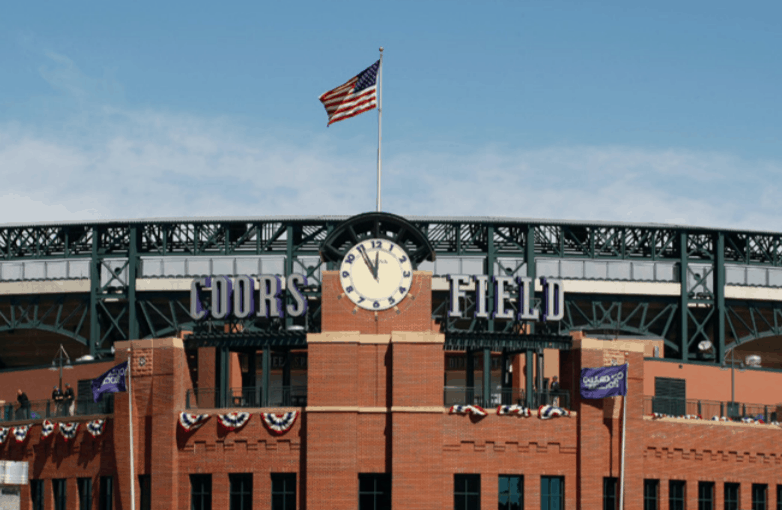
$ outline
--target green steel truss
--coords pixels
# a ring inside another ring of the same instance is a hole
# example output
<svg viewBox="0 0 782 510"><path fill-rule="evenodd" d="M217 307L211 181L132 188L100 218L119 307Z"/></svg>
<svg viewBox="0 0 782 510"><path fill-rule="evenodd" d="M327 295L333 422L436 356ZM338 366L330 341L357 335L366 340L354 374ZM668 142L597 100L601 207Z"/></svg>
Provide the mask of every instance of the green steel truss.
<svg viewBox="0 0 782 510"><path fill-rule="evenodd" d="M660 225L640 225L481 218L432 218L410 217L405 219L421 233L437 257L469 256L482 258L484 274L499 272L536 278L536 262L549 259L652 261L675 264L680 288L678 296L566 294L566 319L556 324L526 325L511 321L450 320L446 315L448 296L443 292L435 292L433 314L448 333L481 332L504 334L520 331L523 326L532 326L536 334L564 334L577 328L610 335L643 335L664 338L667 356L685 360L703 358L696 346L703 340L712 340L716 349L705 358L721 360L730 345L782 334L782 302L729 300L725 298L726 263L750 267L782 267L782 234ZM142 257L258 256L275 255L284 257L285 272L307 273L310 284L306 291L317 304L320 291L318 270L335 268L334 262L311 264L329 235L350 219L346 217L297 217L285 218L182 219L0 227L0 262L88 258L90 266L89 292L39 295L0 295L0 333L20 329L39 329L59 333L88 345L93 355L107 354L113 341L170 334L186 329L207 334L225 332L225 323L193 324L188 313L188 296L182 292L142 292L135 289ZM226 327L246 333L268 334L302 326L305 331L319 331L320 305L311 306L305 317L296 319L239 321ZM468 317L474 304L467 303Z"/></svg>

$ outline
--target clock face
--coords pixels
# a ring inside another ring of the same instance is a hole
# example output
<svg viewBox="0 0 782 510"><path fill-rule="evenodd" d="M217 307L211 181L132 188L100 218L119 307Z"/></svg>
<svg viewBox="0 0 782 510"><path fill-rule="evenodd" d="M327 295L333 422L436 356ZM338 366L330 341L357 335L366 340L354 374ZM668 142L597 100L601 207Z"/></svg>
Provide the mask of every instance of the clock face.
<svg viewBox="0 0 782 510"><path fill-rule="evenodd" d="M345 294L359 307L370 310L385 310L398 304L409 292L412 281L413 268L407 254L397 243L384 239L369 239L361 242L349 250L340 265L340 280Z"/></svg>

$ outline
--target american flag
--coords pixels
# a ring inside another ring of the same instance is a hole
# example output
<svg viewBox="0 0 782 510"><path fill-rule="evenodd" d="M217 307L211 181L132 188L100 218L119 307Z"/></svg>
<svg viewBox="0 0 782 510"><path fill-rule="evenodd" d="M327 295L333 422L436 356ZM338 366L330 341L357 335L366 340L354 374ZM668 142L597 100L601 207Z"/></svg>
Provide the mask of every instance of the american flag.
<svg viewBox="0 0 782 510"><path fill-rule="evenodd" d="M380 65L379 60L344 84L332 90L323 93L319 98L326 110L329 120L328 125L343 120L347 119L377 107L377 77Z"/></svg>

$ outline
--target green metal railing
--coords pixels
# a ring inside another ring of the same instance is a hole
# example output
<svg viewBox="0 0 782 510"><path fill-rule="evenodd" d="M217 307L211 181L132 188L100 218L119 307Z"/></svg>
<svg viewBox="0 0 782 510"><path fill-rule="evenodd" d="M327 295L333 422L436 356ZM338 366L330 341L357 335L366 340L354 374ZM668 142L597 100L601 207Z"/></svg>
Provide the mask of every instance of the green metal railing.
<svg viewBox="0 0 782 510"><path fill-rule="evenodd" d="M507 388L495 389L490 392L490 401L484 402L480 387L454 386L444 386L444 406L459 405L478 405L482 407L492 407L500 405L521 405L526 406L526 393L524 389L514 388ZM556 391L532 391L532 406L536 408L541 405L553 405L567 409L570 409L570 392L565 390Z"/></svg>
<svg viewBox="0 0 782 510"><path fill-rule="evenodd" d="M698 399L681 399L668 397L644 396L644 415L659 413L674 416L697 415L707 420L714 416L725 417L734 420L739 420L743 418L753 418L762 417L765 422L777 421L777 406L773 405Z"/></svg>
<svg viewBox="0 0 782 510"><path fill-rule="evenodd" d="M112 394L104 395L100 402L94 402L90 400L77 400L70 404L64 403L60 404L52 400L42 400L30 401L28 407L22 407L18 404L9 403L4 405L0 414L0 420L5 421L37 420L42 419L110 414L114 413L114 399Z"/></svg>
<svg viewBox="0 0 782 510"><path fill-rule="evenodd" d="M271 387L269 393L269 401L264 404L262 387L242 387L225 389L217 388L201 388L188 390L186 396L186 409L196 409L264 407L284 406L303 407L307 405L307 386L283 386Z"/></svg>

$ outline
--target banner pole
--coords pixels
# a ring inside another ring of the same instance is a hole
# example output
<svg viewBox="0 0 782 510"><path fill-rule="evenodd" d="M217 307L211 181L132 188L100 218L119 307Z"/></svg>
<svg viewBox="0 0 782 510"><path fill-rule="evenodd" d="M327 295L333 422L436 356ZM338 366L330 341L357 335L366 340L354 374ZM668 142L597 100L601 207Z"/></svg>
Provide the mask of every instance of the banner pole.
<svg viewBox="0 0 782 510"><path fill-rule="evenodd" d="M131 377L132 357L132 342L130 347L128 348L127 375L127 379L128 385L127 389L129 404L129 425L130 447L130 453L129 457L130 461L130 486L131 510L135 510L135 483L134 460L134 449L133 418L132 395Z"/></svg>
<svg viewBox="0 0 782 510"><path fill-rule="evenodd" d="M381 171L382 167L381 154L382 130L382 71L383 47L379 47L380 55L377 81L378 83L378 132L377 183L377 212L380 212L382 208L381 191Z"/></svg>
<svg viewBox="0 0 782 510"><path fill-rule="evenodd" d="M619 510L624 510L624 493L625 471L625 456L626 434L627 401L628 393L627 390L623 398L623 412L622 435L621 458L620 490ZM629 361L627 364L627 372L629 375Z"/></svg>

